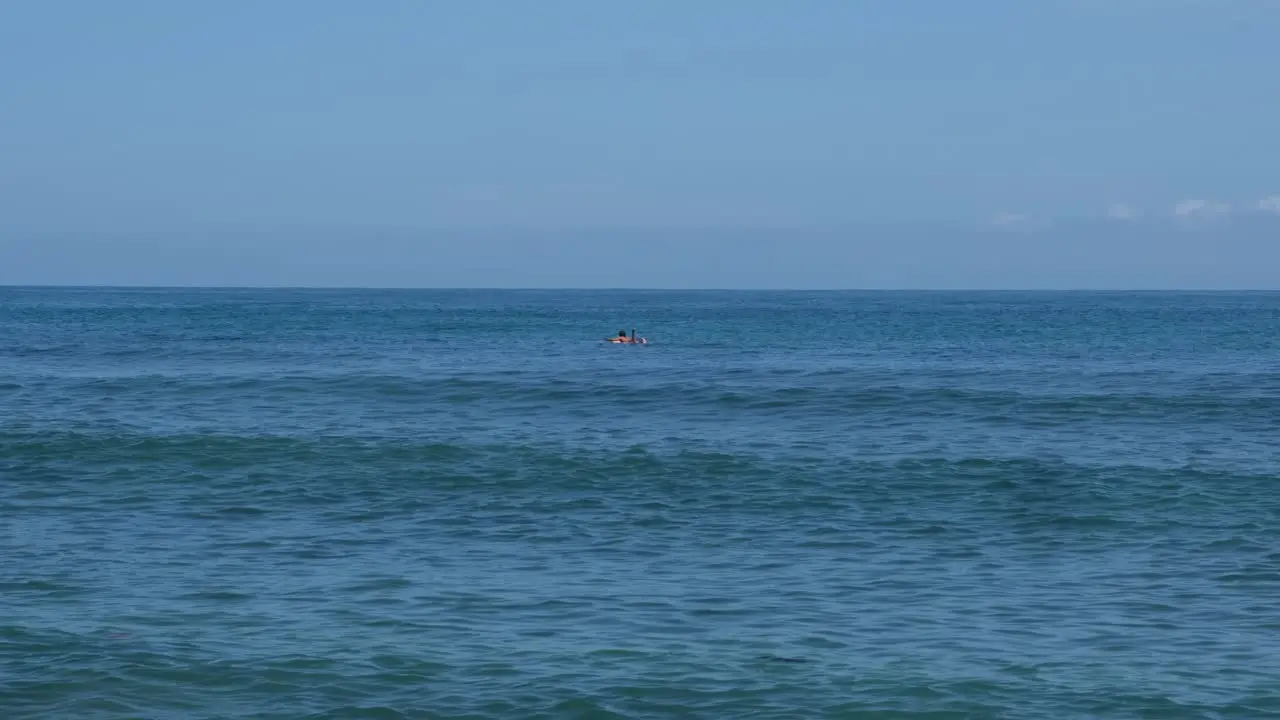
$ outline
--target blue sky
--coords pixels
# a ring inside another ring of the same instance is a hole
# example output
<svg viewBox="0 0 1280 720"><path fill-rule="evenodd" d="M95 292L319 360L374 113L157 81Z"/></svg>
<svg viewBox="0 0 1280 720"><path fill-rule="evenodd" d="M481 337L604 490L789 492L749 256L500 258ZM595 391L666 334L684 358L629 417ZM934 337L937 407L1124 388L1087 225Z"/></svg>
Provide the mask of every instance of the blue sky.
<svg viewBox="0 0 1280 720"><path fill-rule="evenodd" d="M43 0L0 5L0 283L756 286L1280 286L1260 265L1280 267L1280 6L1269 0L931 0L776 0L467 2L294 0L182 3L169 0Z"/></svg>

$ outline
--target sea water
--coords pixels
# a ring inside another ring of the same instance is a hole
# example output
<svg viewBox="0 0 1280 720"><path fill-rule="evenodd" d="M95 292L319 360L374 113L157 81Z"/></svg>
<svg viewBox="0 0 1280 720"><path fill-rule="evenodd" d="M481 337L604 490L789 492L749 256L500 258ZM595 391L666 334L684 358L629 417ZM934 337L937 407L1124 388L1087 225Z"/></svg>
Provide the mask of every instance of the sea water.
<svg viewBox="0 0 1280 720"><path fill-rule="evenodd" d="M1280 716L1280 294L1214 294L172 290L0 288L0 719L32 718L1259 718ZM633 327L651 343L640 348L602 342Z"/></svg>

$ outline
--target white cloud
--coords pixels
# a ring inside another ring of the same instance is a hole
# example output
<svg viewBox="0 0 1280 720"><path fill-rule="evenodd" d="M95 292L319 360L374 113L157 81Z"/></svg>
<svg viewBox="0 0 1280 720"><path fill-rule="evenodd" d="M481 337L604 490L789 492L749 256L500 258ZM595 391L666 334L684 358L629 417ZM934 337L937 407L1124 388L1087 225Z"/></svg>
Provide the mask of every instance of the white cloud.
<svg viewBox="0 0 1280 720"><path fill-rule="evenodd" d="M1280 194L1276 194L1264 198L1257 203L1257 208L1262 211L1280 215Z"/></svg>
<svg viewBox="0 0 1280 720"><path fill-rule="evenodd" d="M1200 199L1189 199L1178 202L1174 207L1174 214L1181 218L1206 217L1218 216L1228 214L1231 209L1230 204Z"/></svg>
<svg viewBox="0 0 1280 720"><path fill-rule="evenodd" d="M1124 220L1136 219L1142 216L1142 209L1122 203L1117 203L1110 206L1107 211L1107 217L1111 219Z"/></svg>
<svg viewBox="0 0 1280 720"><path fill-rule="evenodd" d="M1009 212L1001 212L994 215L991 220L991 224L1001 227L1010 227L1020 225L1027 223L1030 219L1029 215Z"/></svg>

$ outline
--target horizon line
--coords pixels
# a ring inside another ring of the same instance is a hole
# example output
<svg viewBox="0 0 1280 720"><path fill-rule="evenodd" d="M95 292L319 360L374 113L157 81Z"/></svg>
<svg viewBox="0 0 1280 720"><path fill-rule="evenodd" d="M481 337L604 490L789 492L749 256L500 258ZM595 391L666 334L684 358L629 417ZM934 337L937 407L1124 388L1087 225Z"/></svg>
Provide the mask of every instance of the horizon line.
<svg viewBox="0 0 1280 720"><path fill-rule="evenodd" d="M1024 288L974 287L814 287L686 287L532 286L526 287L502 286L381 286L347 285L194 285L110 284L24 284L0 282L0 290L77 290L224 291L280 291L415 292L451 291L466 292L630 292L647 293L680 292L791 293L944 293L989 294L1025 293L1040 294L1150 294L1173 293L1225 294L1280 294L1280 288L1172 287L1028 287Z"/></svg>

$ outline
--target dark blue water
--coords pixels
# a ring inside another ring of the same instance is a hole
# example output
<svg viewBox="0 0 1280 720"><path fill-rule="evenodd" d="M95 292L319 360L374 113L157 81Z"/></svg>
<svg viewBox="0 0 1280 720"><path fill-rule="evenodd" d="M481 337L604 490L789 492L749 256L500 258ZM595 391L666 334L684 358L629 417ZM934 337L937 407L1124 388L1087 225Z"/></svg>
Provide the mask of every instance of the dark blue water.
<svg viewBox="0 0 1280 720"><path fill-rule="evenodd" d="M57 290L0 288L0 718L1280 718L1280 295ZM635 326L651 345L612 346L601 339Z"/></svg>

